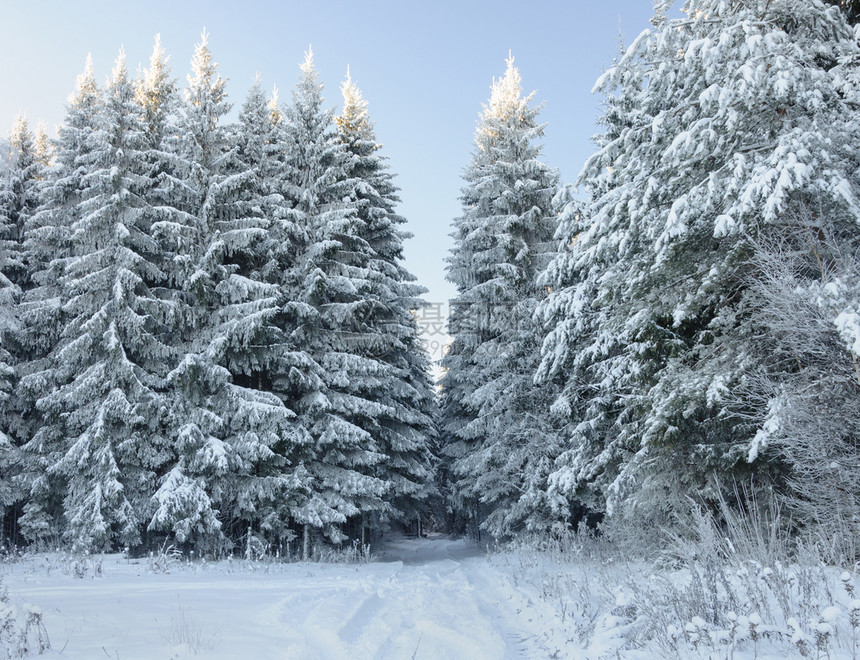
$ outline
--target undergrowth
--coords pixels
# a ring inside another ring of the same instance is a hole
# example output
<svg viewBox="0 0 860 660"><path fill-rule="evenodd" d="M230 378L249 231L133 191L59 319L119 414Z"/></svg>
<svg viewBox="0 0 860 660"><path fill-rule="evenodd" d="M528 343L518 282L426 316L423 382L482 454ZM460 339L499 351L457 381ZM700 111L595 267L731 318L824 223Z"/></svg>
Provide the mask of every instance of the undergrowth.
<svg viewBox="0 0 860 660"><path fill-rule="evenodd" d="M204 557L195 557L194 553L183 553L181 549L166 541L157 551L150 552L146 560L148 570L153 573L168 573L181 570L206 571L210 564L218 562L211 562ZM246 551L238 556L232 554L219 561L222 566L226 564L228 572L242 571L253 572L271 572L280 566L303 561L298 555L281 554L279 550L272 552L266 548L261 548L259 552L250 553ZM349 545L314 547L309 561L313 563L336 564L368 564L378 559L371 551L370 545L362 545L357 539Z"/></svg>
<svg viewBox="0 0 860 660"><path fill-rule="evenodd" d="M522 539L503 548L490 559L504 568L515 585L550 606L560 626L559 643L575 644L591 657L616 657L707 658L717 660L772 657L827 658L860 658L860 607L856 566L834 566L821 559L825 554L812 543L805 544L787 535L779 507L755 506L737 512L724 504L719 518L691 503L689 520L675 530L663 552L655 556L638 556L623 539L599 536L586 529L549 538Z"/></svg>
<svg viewBox="0 0 860 660"><path fill-rule="evenodd" d="M220 636L216 633L208 634L188 609L180 605L178 615L172 618L170 629L166 637L171 644L184 646L195 656L200 655L204 656L215 649L220 644Z"/></svg>
<svg viewBox="0 0 860 660"><path fill-rule="evenodd" d="M50 640L44 624L42 612L39 607L27 604L23 605L20 612L12 602L10 595L0 579L0 660L10 660L24 658L36 654L41 655L51 648Z"/></svg>

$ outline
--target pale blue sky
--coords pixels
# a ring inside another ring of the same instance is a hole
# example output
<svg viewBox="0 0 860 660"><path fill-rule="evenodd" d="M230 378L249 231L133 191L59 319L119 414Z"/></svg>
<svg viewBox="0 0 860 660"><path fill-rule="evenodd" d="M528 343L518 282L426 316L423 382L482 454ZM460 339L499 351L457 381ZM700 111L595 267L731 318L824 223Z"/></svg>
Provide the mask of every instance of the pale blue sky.
<svg viewBox="0 0 860 660"><path fill-rule="evenodd" d="M289 100L307 44L311 43L330 105L339 104L339 86L348 66L368 101L371 115L401 190L401 211L415 237L406 245L407 266L429 290L427 300L441 303L454 295L454 287L444 280L444 259L450 247L451 220L459 214L460 174L469 160L474 128L481 105L488 97L492 79L503 74L509 49L517 60L526 91L537 90L536 99L546 103L540 119L547 123L543 160L560 170L563 181L573 181L590 152L601 99L589 93L595 80L618 52L619 28L626 44L648 26L653 4L648 0L547 0L482 2L469 0L424 2L405 0L242 2L165 0L114 2L102 0L0 0L0 130L7 131L19 110L34 124L42 119L50 130L63 119L64 105L89 52L93 54L98 80L105 79L121 45L125 47L130 69L148 61L155 33L160 33L175 75L183 85L193 49L204 25L221 74L229 79L228 94L238 108L255 74L260 73L264 88L279 87L281 100Z"/></svg>

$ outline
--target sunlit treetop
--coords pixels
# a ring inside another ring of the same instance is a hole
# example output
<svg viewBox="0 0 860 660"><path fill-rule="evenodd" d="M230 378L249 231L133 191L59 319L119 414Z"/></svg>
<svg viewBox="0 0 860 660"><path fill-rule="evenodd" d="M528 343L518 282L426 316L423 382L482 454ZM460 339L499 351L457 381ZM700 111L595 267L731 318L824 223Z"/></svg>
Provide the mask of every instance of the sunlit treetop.
<svg viewBox="0 0 860 660"><path fill-rule="evenodd" d="M16 117L15 121L9 135L9 139L10 145L14 151L19 152L28 147L30 142L32 141L32 137L26 117L20 112Z"/></svg>
<svg viewBox="0 0 860 660"><path fill-rule="evenodd" d="M95 79L92 55L88 54L86 59L84 71L77 77L75 90L68 98L68 104L75 106L84 104L89 97L91 99L96 97L98 93L98 87Z"/></svg>
<svg viewBox="0 0 860 660"><path fill-rule="evenodd" d="M136 100L149 116L157 116L168 95L173 92L175 85L170 78L169 57L162 46L160 34L156 34L149 67L142 74L136 86Z"/></svg>
<svg viewBox="0 0 860 660"><path fill-rule="evenodd" d="M201 35L201 41L195 45L195 51L191 63L191 71L188 75L188 88L185 93L189 101L195 106L199 106L203 98L210 97L213 103L221 103L226 97L225 90L226 80L221 78L217 71L217 63L214 62L212 54L208 46L208 33L204 30ZM204 90L209 90L207 94Z"/></svg>
<svg viewBox="0 0 860 660"><path fill-rule="evenodd" d="M310 82L316 83L318 76L314 63L312 46L310 45L304 55L304 59L300 67L301 72L303 73Z"/></svg>
<svg viewBox="0 0 860 660"><path fill-rule="evenodd" d="M36 159L44 166L50 165L53 155L53 146L44 124L40 122L37 127L34 144L35 148Z"/></svg>
<svg viewBox="0 0 860 660"><path fill-rule="evenodd" d="M273 126L278 126L284 121L284 114L280 107L279 95L277 86L274 85L271 96L267 104L267 108L269 112L269 118Z"/></svg>
<svg viewBox="0 0 860 660"><path fill-rule="evenodd" d="M128 76L127 69L127 57L123 46L121 46L111 73L111 82L115 83L127 80Z"/></svg>
<svg viewBox="0 0 860 660"><path fill-rule="evenodd" d="M514 58L510 53L506 61L507 66L505 74L500 79L494 79L491 88L491 93L488 103L484 104L476 133L476 143L483 149L484 140L493 140L497 134L494 126L500 123L504 125L512 125L522 123L529 115L529 105L535 95L534 91L524 98L522 94L522 80L519 70L514 64Z"/></svg>
<svg viewBox="0 0 860 660"><path fill-rule="evenodd" d="M353 139L374 140L373 124L369 119L367 104L357 84L352 80L348 69L346 78L340 87L343 98L343 113L334 119L341 134L349 136Z"/></svg>

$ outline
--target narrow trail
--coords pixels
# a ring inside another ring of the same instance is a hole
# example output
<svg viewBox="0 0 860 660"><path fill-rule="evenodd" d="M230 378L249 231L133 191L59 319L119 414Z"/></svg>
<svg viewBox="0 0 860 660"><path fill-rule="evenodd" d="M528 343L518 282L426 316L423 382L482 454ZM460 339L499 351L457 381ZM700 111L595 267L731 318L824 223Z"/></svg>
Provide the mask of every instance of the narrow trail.
<svg viewBox="0 0 860 660"><path fill-rule="evenodd" d="M81 580L33 565L13 567L3 578L21 607L26 602L42 605L54 648L47 657L68 658L172 658L231 658L325 660L401 659L494 660L547 658L529 608L479 550L462 539L393 539L379 553L379 560L367 565L279 564L259 569L220 563L179 567L169 574L150 574L144 564L113 556L105 558L104 576Z"/></svg>
<svg viewBox="0 0 860 660"><path fill-rule="evenodd" d="M388 545L379 559L392 569L382 581L359 580L335 593L321 591L306 594L300 605L309 609L308 618L297 622L294 599L282 604L283 622L295 622L294 630L304 638L287 657L304 658L491 658L498 659L543 657L529 642L529 636L516 627L517 614L506 607L507 595L494 589L484 573L486 561L479 552L464 541L443 539L413 540L402 539Z"/></svg>

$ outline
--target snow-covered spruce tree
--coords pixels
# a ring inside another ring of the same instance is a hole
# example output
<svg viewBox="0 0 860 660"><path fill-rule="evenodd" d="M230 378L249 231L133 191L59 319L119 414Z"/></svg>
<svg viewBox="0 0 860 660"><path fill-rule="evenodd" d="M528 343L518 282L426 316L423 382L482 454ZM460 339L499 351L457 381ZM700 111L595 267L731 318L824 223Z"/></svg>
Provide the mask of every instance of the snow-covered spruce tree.
<svg viewBox="0 0 860 660"><path fill-rule="evenodd" d="M218 210L211 193L223 176L224 160L230 148L229 137L221 119L230 109L225 90L226 81L219 77L205 31L194 51L184 99L174 116L160 112L172 100L169 73L158 42L148 72L138 91L148 119L150 143L161 143L156 155L161 185L149 192L162 196L161 217L153 224L153 234L166 253L173 255L167 277L176 291L177 312L184 321L172 342L180 358L167 377L169 404L163 409L162 424L170 443L170 454L153 499L154 510L146 526L147 533L168 533L178 541L209 549L222 545L223 539L217 503L219 492L213 492L231 473L230 451L223 438L230 410L225 399L230 376L210 350L218 304L215 288L220 277L221 246L214 225Z"/></svg>
<svg viewBox="0 0 860 660"><path fill-rule="evenodd" d="M37 211L40 201L40 190L44 166L36 147L35 138L25 118L19 114L9 135L10 159L7 173L8 177L4 206L11 233L9 238L17 244L17 250L20 256L6 264L3 271L19 286L25 289L29 287L29 278L22 254L26 228Z"/></svg>
<svg viewBox="0 0 860 660"><path fill-rule="evenodd" d="M415 278L402 265L404 240L409 236L400 228L406 219L396 214L397 191L367 111L367 104L358 87L348 76L342 86L343 112L335 118L339 137L348 154L343 168L351 200L356 204L357 218L351 249L340 257L349 267L350 277L358 283L357 302L352 312L357 318L348 335L352 352L379 364L378 374L362 386L360 396L384 405L379 416L366 420L371 424L365 429L375 438L379 450L387 456L378 466L377 475L389 485L385 498L392 508L386 515L403 522L421 514L433 492L433 447L437 439L433 419L435 403L429 372L429 358L419 340L417 325L411 311L426 304L420 297L426 290L414 283ZM373 528L386 523L384 517L376 521L366 521Z"/></svg>
<svg viewBox="0 0 860 660"><path fill-rule="evenodd" d="M74 222L81 217L80 201L84 175L88 172L87 155L92 149L90 136L95 129L101 103L101 94L94 77L92 59L88 56L83 73L78 77L75 91L69 98L65 120L59 128L54 160L45 173L40 206L26 226L23 245L30 285L19 307L24 349L17 392L24 411L30 412L24 416L25 428L23 434L21 487L26 490L26 501L19 523L24 536L31 542L40 542L56 535L61 523L61 490L58 475L48 474L48 468L59 460L63 447L64 430L61 416L37 409L36 401L58 387L61 377L58 364L47 358L59 342L66 318L62 308L63 294L61 280L70 252L70 236Z"/></svg>
<svg viewBox="0 0 860 660"><path fill-rule="evenodd" d="M141 119L146 145L156 150L167 146L171 130L176 128L174 113L178 110L178 91L176 81L171 74L168 56L161 43L160 34L156 34L148 69L141 71L134 83L136 101L141 110ZM166 169L166 162L170 161L170 154L164 152L158 162L162 164L159 169ZM153 177L157 182L159 177Z"/></svg>
<svg viewBox="0 0 860 660"><path fill-rule="evenodd" d="M39 205L44 165L33 135L25 118L19 114L10 133L8 162L4 164L0 182L0 306L2 317L0 324L0 420L0 440L5 446L0 458L0 514L10 505L22 498L21 480L14 475L20 468L18 449L26 437L25 408L17 391L17 382L29 357L28 344L21 323L19 306L23 292L31 288L30 275L24 252L25 231ZM1 522L11 531L15 526L16 513L10 509Z"/></svg>
<svg viewBox="0 0 860 660"><path fill-rule="evenodd" d="M177 83L171 74L168 57L161 44L160 35L156 36L148 68L141 72L135 82L135 100L140 109L143 138L142 152L148 181L144 193L148 214L152 221L152 235L159 243L163 253L167 277L166 288L169 295L181 298L182 284L188 274L193 247L200 237L192 214L196 190L188 184L192 169L183 140L185 127L180 127L180 103Z"/></svg>
<svg viewBox="0 0 860 660"><path fill-rule="evenodd" d="M312 53L308 52L301 67L302 74L286 112L286 196L293 203L295 220L302 234L297 237L294 262L282 303L280 323L288 332L289 350L283 354L282 376L275 383L276 390L288 394L290 406L298 415L299 435L291 459L305 469L309 498L293 511L295 521L304 526L304 553L309 552L310 532L318 528L334 541L343 539L341 527L349 518L373 513L383 515L390 507L384 499L388 484L374 474L384 457L378 439L367 430L383 415L393 414L386 405L365 396L371 388L383 386L378 378L385 370L384 365L363 355L362 319L367 308L362 292L367 286L368 271L352 264L353 254L364 251L366 243L362 238L357 203L348 197L352 189L345 177L346 151L335 130L331 111L323 109L322 84L314 67Z"/></svg>
<svg viewBox="0 0 860 660"><path fill-rule="evenodd" d="M268 102L256 81L240 111L239 122L234 128L235 143L226 160L223 179L212 192L220 211L215 226L222 246L221 277L216 289L219 305L211 350L230 374L232 382L226 389L233 402L225 437L232 458L230 484L225 484L220 506L226 532L234 538L245 533L246 541L257 535L275 543L290 539L294 532L289 528L291 508L304 499L303 472L290 465L288 456L297 439L294 414L286 405L288 397L275 386L286 341L283 327L277 323L280 303L285 294L285 276L292 264L293 244L298 231L280 185L285 174L283 128L283 117L277 107L276 97Z"/></svg>
<svg viewBox="0 0 860 660"><path fill-rule="evenodd" d="M134 503L136 513L142 524L141 543L147 547L160 542L162 533L171 533L178 542L207 542L220 537L220 523L200 474L188 475L190 458L203 442L186 426L200 411L196 408L195 388L205 389L203 373L195 385L181 369L188 362L183 358L198 329L194 298L186 288L195 258L204 242L195 213L199 196L191 180L196 171L188 156L191 151L186 141L191 136L182 123L178 86L170 71L169 60L157 34L149 65L134 82L135 101L140 115L141 140L138 154L143 186L139 193L143 203L139 211L157 247L158 265L163 277L150 285L150 292L161 301L163 312L159 334L168 350L164 365L171 370L162 384L160 404L150 424L151 428L148 446L151 479L141 501ZM194 462L194 469L202 470L210 457Z"/></svg>
<svg viewBox="0 0 860 660"><path fill-rule="evenodd" d="M11 417L16 372L12 355L0 344L0 415L5 421L0 427L0 542L6 542L10 523L8 519L11 506L17 499L13 485L15 469L16 446L9 432L7 420ZM6 337L18 330L17 320L14 315L16 291L0 272L0 340L6 342Z"/></svg>
<svg viewBox="0 0 860 660"><path fill-rule="evenodd" d="M642 33L594 88L607 94L606 133L597 139L598 151L587 161L579 180L591 190L591 202L581 214L569 208L557 235L563 249L547 271L545 281L556 290L540 308L551 329L545 344L541 375L560 374L568 380L556 408L569 414L574 430L550 480L554 491L564 495L595 492L611 514L635 514L639 522L662 517L684 495L713 496L715 474L724 481L779 469L772 453L755 443L756 425L727 407L727 394L743 385L763 359L748 341L753 331L744 294L751 268L751 239L797 220L793 212L803 200L815 200L816 216L856 232L857 150L856 94L851 82L860 50L841 12L816 0L767 0L733 3L716 0L691 0L684 5L685 18L669 19L658 9L653 29Z"/></svg>
<svg viewBox="0 0 860 660"><path fill-rule="evenodd" d="M217 224L221 210L216 192L226 176L226 164L233 147L230 134L222 119L233 107L227 100L226 81L217 73L217 65L208 46L208 34L204 32L196 45L182 105L177 123L179 141L176 147L181 163L183 182L187 188L188 198L184 203L191 217L192 232L187 251L179 260L185 264L185 272L180 274L188 291L195 296L194 306L200 314L194 323L202 323L217 305L215 289L221 276L218 265L223 247L218 235Z"/></svg>
<svg viewBox="0 0 860 660"><path fill-rule="evenodd" d="M12 486L14 445L11 430L11 420L14 414L14 393L16 381L16 360L7 347L17 340L20 330L17 308L20 296L20 288L12 280L14 270L21 268L22 260L19 243L14 240L15 228L11 216L12 199L11 180L7 163L0 163L0 421L0 479L0 543L5 541L9 508L15 499Z"/></svg>
<svg viewBox="0 0 860 660"><path fill-rule="evenodd" d="M106 88L94 129L87 138L88 153L77 160L87 171L82 177L77 216L70 228L71 253L62 278L64 309L69 319L62 332L62 340L49 356L60 387L40 397L36 406L48 418L57 419L62 429L62 457L48 468L48 474L61 476L66 484L63 511L66 522L65 539L77 549L101 548L137 542L141 523L140 508L154 488L153 460L157 460L157 449L149 445L162 400L163 381L172 353L162 341L163 318L170 312L170 305L152 294L150 284L162 281L157 244L151 239L142 191L147 187L141 151L143 135L139 111L121 52Z"/></svg>
<svg viewBox="0 0 860 660"><path fill-rule="evenodd" d="M0 441L8 443L9 423L11 412L11 403L15 378L14 359L8 348L19 331L18 311L17 307L21 293L20 288L13 281L13 271L22 267L22 258L20 246L14 239L14 226L10 212L12 195L9 172L3 163L0 167L0 266L0 322L0 417L3 421L0 425L0 434L4 434Z"/></svg>
<svg viewBox="0 0 860 660"><path fill-rule="evenodd" d="M545 530L552 519L565 517L566 507L563 497L551 502L546 493L546 478L557 453L556 436L549 419L552 386L535 387L531 381L539 360L541 331L532 318L538 301L546 295L536 276L548 263L557 221L553 200L558 188L558 174L540 160L542 125L536 122L540 106L531 106L533 94L523 98L520 73L509 57L505 75L493 83L491 96L479 118L472 161L464 174L466 184L462 190L463 215L455 221L455 244L448 262L448 279L458 287L449 322L452 343L443 363L442 393L444 452L451 461L452 488L456 505L497 538L525 529Z"/></svg>
<svg viewBox="0 0 860 660"><path fill-rule="evenodd" d="M195 52L179 123L179 140L163 148L172 156L164 173L166 206L173 214L155 223L156 234L175 255L172 280L183 287L180 309L187 321L185 333L179 333L179 347L185 356L169 376L171 401L165 420L168 435L173 439L174 461L155 496L156 510L147 529L170 533L180 542L191 542L204 550L261 534L270 543L290 538L289 509L295 500L296 478L284 455L291 444L293 414L271 390L271 365L284 341L270 318L275 314L290 245L291 226L282 196L277 193L280 145L277 119L255 86L232 131L221 123L228 109L224 81L219 77L205 35Z"/></svg>

